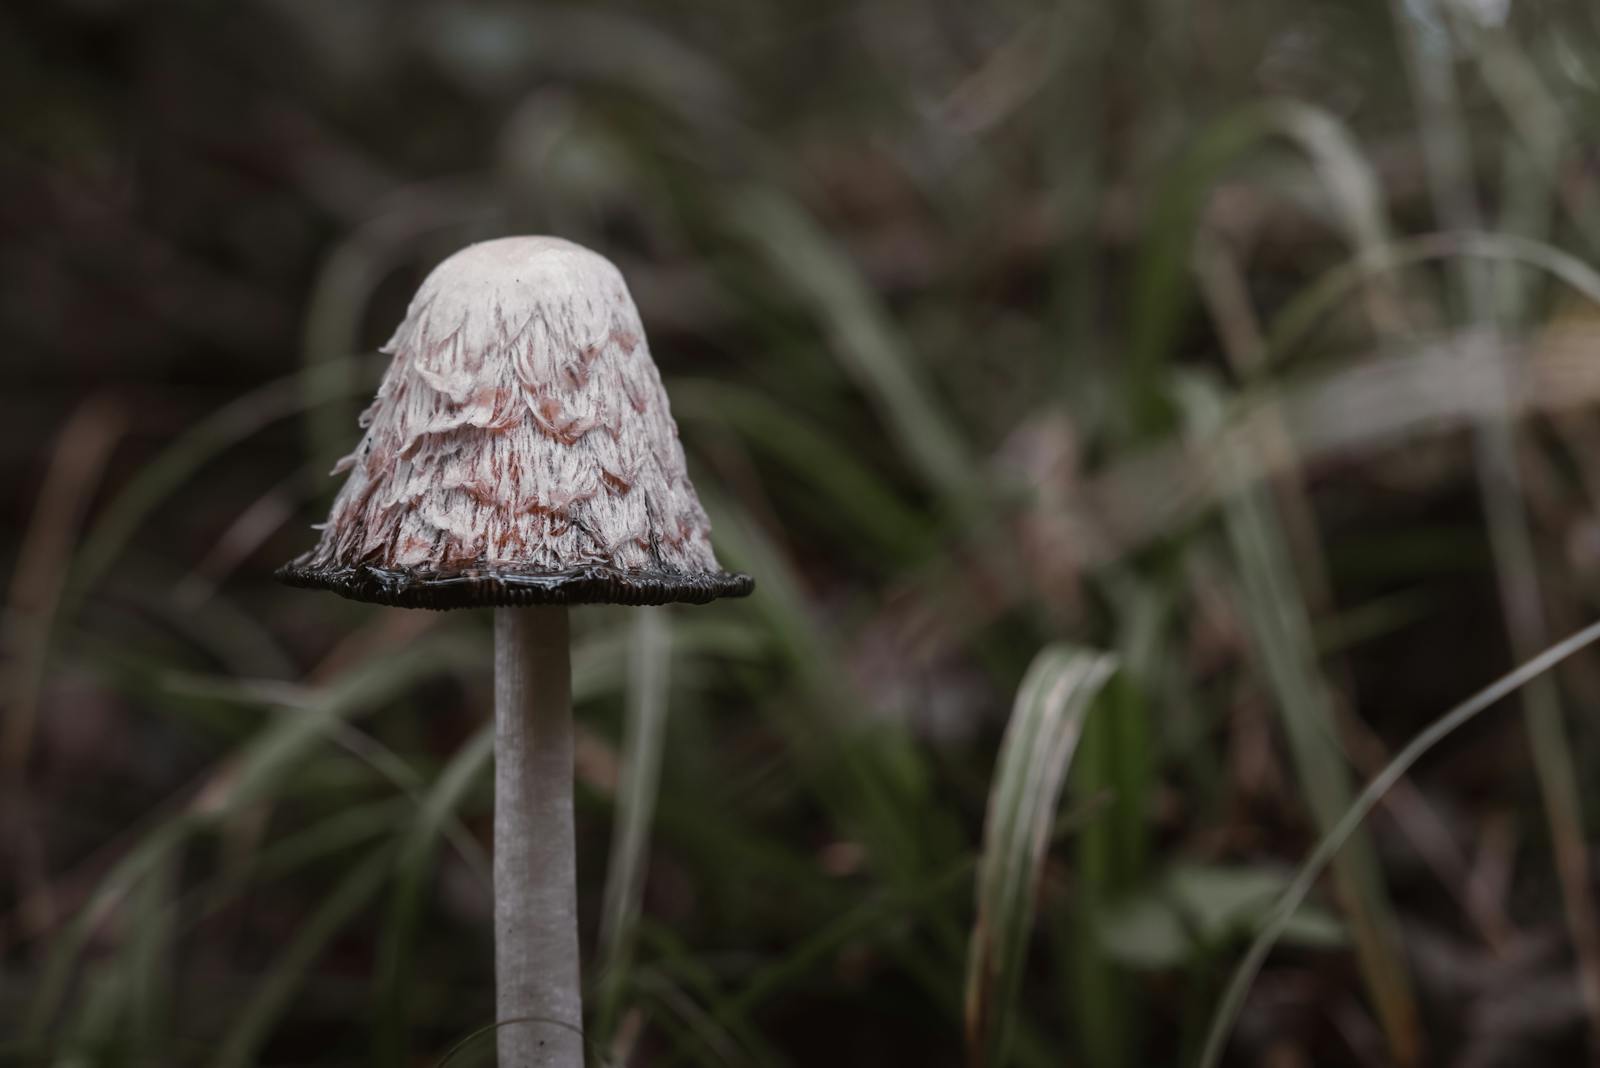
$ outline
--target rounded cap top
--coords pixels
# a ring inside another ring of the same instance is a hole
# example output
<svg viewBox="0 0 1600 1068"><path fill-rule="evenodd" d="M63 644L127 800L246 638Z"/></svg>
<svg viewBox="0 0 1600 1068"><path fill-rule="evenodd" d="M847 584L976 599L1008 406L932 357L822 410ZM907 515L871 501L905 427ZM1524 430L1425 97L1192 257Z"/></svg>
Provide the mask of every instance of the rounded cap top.
<svg viewBox="0 0 1600 1068"><path fill-rule="evenodd" d="M596 253L556 237L513 237L473 244L440 264L425 280L385 351L394 356L376 397L359 422L367 433L333 473L349 472L316 547L278 571L282 580L379 603L435 608L546 603L629 603L702 602L751 592L753 580L720 569L709 542L709 522L688 479L675 423L627 287L614 265Z"/></svg>

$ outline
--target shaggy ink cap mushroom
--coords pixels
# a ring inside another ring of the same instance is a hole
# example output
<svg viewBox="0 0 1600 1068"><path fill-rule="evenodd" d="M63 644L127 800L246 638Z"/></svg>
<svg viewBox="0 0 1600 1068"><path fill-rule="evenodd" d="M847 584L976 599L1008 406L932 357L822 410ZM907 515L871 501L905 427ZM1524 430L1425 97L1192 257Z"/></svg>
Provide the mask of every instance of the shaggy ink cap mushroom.
<svg viewBox="0 0 1600 1068"><path fill-rule="evenodd" d="M753 579L721 569L711 547L709 521L688 478L682 446L636 310L620 272L608 260L571 242L551 237L515 237L476 243L445 260L426 278L385 351L393 357L374 401L359 419L366 435L332 473L348 473L316 547L279 570L278 578L293 585L328 589L353 599L406 607L443 608L541 604L702 602L751 593Z"/></svg>

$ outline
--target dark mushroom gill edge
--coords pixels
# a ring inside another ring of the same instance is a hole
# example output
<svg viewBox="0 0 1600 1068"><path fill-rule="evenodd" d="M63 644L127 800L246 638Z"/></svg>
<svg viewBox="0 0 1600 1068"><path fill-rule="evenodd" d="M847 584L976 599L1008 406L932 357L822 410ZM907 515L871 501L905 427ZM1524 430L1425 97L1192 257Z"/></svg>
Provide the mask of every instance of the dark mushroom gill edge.
<svg viewBox="0 0 1600 1068"><path fill-rule="evenodd" d="M291 586L329 590L349 599L399 607L437 609L554 604L604 603L630 605L650 605L672 603L706 603L722 597L745 597L753 591L755 581L747 575L724 572L679 573L663 572L626 572L599 566L556 572L521 571L504 565L486 565L449 571L388 569L365 565L313 565L297 559L279 569L274 577Z"/></svg>

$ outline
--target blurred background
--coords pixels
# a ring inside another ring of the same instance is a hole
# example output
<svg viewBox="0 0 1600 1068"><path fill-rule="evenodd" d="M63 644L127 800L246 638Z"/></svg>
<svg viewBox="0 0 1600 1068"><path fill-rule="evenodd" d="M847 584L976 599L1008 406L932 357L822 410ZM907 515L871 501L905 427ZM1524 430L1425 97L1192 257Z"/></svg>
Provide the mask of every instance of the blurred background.
<svg viewBox="0 0 1600 1068"><path fill-rule="evenodd" d="M1448 735L1345 837L1327 839L1360 792L1434 718L1595 616L1600 600L1600 274L1600 9L1582 0L1299 0L636 2L549 5L435 0L39 0L0 8L0 597L0 1063L21 1065L492 1064L489 613L388 610L274 585L271 570L310 545L406 300L432 265L466 242L507 233L559 233L614 258L638 300L724 563L757 576L754 598L684 610L582 609L575 618L581 904L592 1065L1168 1065L1520 1067L1591 1064L1600 1048L1600 932L1595 901L1600 654L1579 654ZM1241 1001L1223 995L1256 937L1272 948Z"/></svg>

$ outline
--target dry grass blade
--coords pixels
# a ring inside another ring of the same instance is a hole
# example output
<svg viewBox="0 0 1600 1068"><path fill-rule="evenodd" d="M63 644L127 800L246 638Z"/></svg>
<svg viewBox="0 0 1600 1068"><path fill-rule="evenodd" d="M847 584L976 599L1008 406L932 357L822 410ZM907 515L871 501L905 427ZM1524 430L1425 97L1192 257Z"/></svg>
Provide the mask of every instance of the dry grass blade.
<svg viewBox="0 0 1600 1068"><path fill-rule="evenodd" d="M1311 464L1391 448L1411 438L1466 426L1489 410L1511 417L1582 409L1600 399L1600 367L1592 358L1598 332L1587 327L1553 329L1534 343L1485 344L1469 330L1418 344L1410 355L1368 359L1286 389L1259 392L1232 408L1225 423L1186 446L1171 441L1121 461L1089 483L1069 518L1077 525L1082 551L1091 564L1109 563L1178 528L1241 484L1278 474L1295 464Z"/></svg>
<svg viewBox="0 0 1600 1068"><path fill-rule="evenodd" d="M125 415L113 401L98 397L82 404L60 432L55 452L19 551L0 628L5 655L0 672L0 703L6 711L0 726L0 795L10 818L0 824L15 823L8 832L16 837L22 862L18 874L24 886L23 899L40 903L33 915L23 917L28 931L42 930L52 922L49 888L44 875L43 849L29 821L25 771L32 746L40 693L44 686L50 635L58 609L74 539L112 448L125 429Z"/></svg>
<svg viewBox="0 0 1600 1068"><path fill-rule="evenodd" d="M987 812L977 883L977 918L970 941L966 981L965 1009L969 1062L974 1066L997 1066L1003 1062L1040 876L1062 787L1088 711L1116 668L1113 656L1054 644L1037 654L1019 689L1001 747Z"/></svg>
<svg viewBox="0 0 1600 1068"><path fill-rule="evenodd" d="M111 450L126 426L126 416L115 402L103 397L84 402L61 430L50 467L42 481L40 497L19 550L3 621L7 661L0 692L9 711L0 740L0 767L8 777L19 772L25 762L38 690L42 681L45 637L51 626L77 530Z"/></svg>

